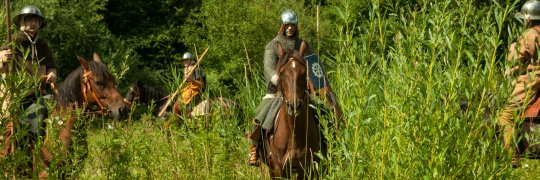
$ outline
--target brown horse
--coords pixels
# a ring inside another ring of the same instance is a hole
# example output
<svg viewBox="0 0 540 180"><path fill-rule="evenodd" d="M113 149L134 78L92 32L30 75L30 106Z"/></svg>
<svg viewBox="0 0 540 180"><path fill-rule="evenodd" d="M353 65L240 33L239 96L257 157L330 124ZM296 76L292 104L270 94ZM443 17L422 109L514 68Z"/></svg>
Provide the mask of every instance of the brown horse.
<svg viewBox="0 0 540 180"><path fill-rule="evenodd" d="M158 116L160 111L165 105L169 98L169 93L164 89L148 85L141 80L137 80L131 84L125 96L124 101L131 105L136 102L146 105L154 105L152 112L153 116Z"/></svg>
<svg viewBox="0 0 540 180"><path fill-rule="evenodd" d="M48 134L43 145L39 150L38 155L34 155L33 160L34 171L39 172L39 177L44 178L49 176L47 170L54 163L54 169L61 170L59 176L65 176L69 173L62 170L64 165L69 164L73 164L80 161L70 159L70 152L73 150L71 146L74 139L81 139L78 141L85 141L84 137L73 138L73 133L80 132L84 133L85 129L77 125L81 119L76 113L76 109L82 109L86 112L97 106L100 112L109 112L114 118L119 119L126 118L129 111L129 106L124 101L117 89L115 79L108 69L106 65L102 63L100 57L94 53L94 61L89 62L80 57L78 59L82 66L70 73L62 84L58 87L56 97L56 105L51 114L51 119L59 121L51 124L55 127L60 129L57 133L59 141L54 139L52 135Z"/></svg>
<svg viewBox="0 0 540 180"><path fill-rule="evenodd" d="M276 69L279 77L278 88L278 94L283 98L283 102L280 106L274 127L272 131L264 135L264 148L260 154L265 158L261 158L269 167L269 173L272 178L290 178L292 172L296 172L299 179L305 179L309 177L308 173L317 174L311 166L315 162L320 160L313 154L321 150L320 143L321 138L319 129L315 121L314 113L309 108L308 76L307 65L301 53L294 51L289 51L283 50L278 44L278 52L279 60Z"/></svg>
<svg viewBox="0 0 540 180"><path fill-rule="evenodd" d="M164 89L147 84L141 80L137 80L131 84L126 95L124 100L129 104L136 102L146 105L154 105L152 112L153 116L158 116L160 110L164 107L170 96L170 94ZM197 104L194 104L189 116L189 118L206 119L217 116L218 115L226 117L234 117L234 115L238 115L237 119L243 120L241 111L241 107L236 101L223 97L216 97L218 98L200 100ZM185 108L181 103L177 101L172 106L172 114L178 117L186 117ZM205 128L209 125L205 120ZM241 120L237 122L241 125Z"/></svg>

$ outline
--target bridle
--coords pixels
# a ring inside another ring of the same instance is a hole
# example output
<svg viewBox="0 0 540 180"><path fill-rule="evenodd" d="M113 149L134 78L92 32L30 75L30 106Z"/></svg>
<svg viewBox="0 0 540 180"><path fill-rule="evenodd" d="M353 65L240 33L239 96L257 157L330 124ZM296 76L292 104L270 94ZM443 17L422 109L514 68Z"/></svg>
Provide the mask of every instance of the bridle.
<svg viewBox="0 0 540 180"><path fill-rule="evenodd" d="M300 105L294 109L290 109L288 106L291 102L292 101L286 98L285 98L283 94L284 90L280 83L279 87L279 91L281 95L281 98L284 102L287 107L287 114L291 115L296 116L298 115L296 109L302 107L304 104L304 100L309 93L310 92L306 89L302 97L297 100L296 104ZM278 68L278 73L280 76L283 72L285 68L285 66L289 61L294 60L294 57L290 57L284 62L280 63L279 70ZM301 65L307 68L307 64L302 60L297 60ZM306 75L306 79L308 78ZM290 111L293 110L293 112Z"/></svg>
<svg viewBox="0 0 540 180"><path fill-rule="evenodd" d="M140 97L140 88L137 86L136 88L132 87L129 87L128 94L132 94L130 99L132 100L128 100L127 98L123 98L124 102L128 103L130 105L137 100L135 99Z"/></svg>
<svg viewBox="0 0 540 180"><path fill-rule="evenodd" d="M89 71L83 68L83 77L81 85L82 92L84 99L84 103L88 103L89 101L88 102L87 92L90 92L92 96L97 103L100 108L96 113L101 114L105 114L107 111L107 109L96 95L95 92L92 87L91 82L93 75L92 77L93 72L91 71Z"/></svg>

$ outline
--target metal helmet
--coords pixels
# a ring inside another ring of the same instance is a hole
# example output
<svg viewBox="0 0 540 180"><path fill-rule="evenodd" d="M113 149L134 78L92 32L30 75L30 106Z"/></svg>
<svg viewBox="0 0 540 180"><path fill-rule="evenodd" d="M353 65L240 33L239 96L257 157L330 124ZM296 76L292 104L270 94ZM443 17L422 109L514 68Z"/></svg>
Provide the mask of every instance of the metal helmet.
<svg viewBox="0 0 540 180"><path fill-rule="evenodd" d="M280 18L281 16L281 23L284 24L297 24L298 20L296 13L293 11L288 9L282 12Z"/></svg>
<svg viewBox="0 0 540 180"><path fill-rule="evenodd" d="M540 20L540 2L536 0L529 0L522 6L521 11L521 12L516 13L515 16L517 18L527 20Z"/></svg>
<svg viewBox="0 0 540 180"><path fill-rule="evenodd" d="M34 15L40 17L42 22L40 29L46 26L47 24L44 17L41 12L36 6L32 5L27 5L29 6L26 6L22 9L21 10L19 14L15 16L13 20L15 25L18 26L20 26L20 22L22 18L26 15Z"/></svg>
<svg viewBox="0 0 540 180"><path fill-rule="evenodd" d="M194 59L194 57L191 53L187 52L183 54L183 59L182 57L183 60L190 59Z"/></svg>

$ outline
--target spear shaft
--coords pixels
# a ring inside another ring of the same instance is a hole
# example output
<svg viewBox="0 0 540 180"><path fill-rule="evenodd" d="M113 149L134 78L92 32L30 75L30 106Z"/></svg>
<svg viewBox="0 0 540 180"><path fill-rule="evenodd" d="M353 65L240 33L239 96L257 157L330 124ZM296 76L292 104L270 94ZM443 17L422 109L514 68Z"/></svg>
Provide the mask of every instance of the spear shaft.
<svg viewBox="0 0 540 180"><path fill-rule="evenodd" d="M6 22L7 34L6 45L10 43L12 39L11 26L11 19L10 8L10 4L9 0L4 0L6 11Z"/></svg>

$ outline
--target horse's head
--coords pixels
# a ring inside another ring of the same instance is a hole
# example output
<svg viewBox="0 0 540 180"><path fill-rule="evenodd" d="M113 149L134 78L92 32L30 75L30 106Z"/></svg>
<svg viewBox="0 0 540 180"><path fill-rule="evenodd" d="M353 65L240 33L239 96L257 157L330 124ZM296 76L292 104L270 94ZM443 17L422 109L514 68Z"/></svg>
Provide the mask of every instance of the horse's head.
<svg viewBox="0 0 540 180"><path fill-rule="evenodd" d="M303 102L307 97L308 84L307 79L307 65L305 61L301 52L285 50L278 44L278 53L279 59L278 63L276 67L276 72L279 77L278 88L278 92L280 92L287 107L287 111L289 115L297 116L299 108L306 102Z"/></svg>
<svg viewBox="0 0 540 180"><path fill-rule="evenodd" d="M140 97L140 89L141 85L140 84L140 80L138 80L132 83L131 84L127 92L125 98L124 96L124 101L130 105L137 99Z"/></svg>
<svg viewBox="0 0 540 180"><path fill-rule="evenodd" d="M84 101L89 105L98 105L102 110L109 109L115 119L125 119L129 111L128 105L118 91L115 80L114 76L111 74L106 65L101 62L101 58L96 54L94 54L94 61L87 62L83 57L78 56L79 61L82 66L82 70L80 78L80 84Z"/></svg>

